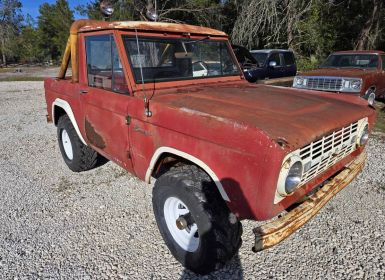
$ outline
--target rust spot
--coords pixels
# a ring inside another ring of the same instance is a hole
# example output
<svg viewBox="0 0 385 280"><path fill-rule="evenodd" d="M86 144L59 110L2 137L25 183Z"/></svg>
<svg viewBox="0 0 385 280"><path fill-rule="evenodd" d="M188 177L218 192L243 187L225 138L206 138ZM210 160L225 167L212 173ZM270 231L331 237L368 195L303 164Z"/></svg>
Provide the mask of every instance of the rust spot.
<svg viewBox="0 0 385 280"><path fill-rule="evenodd" d="M85 123L85 127L86 135L92 145L96 146L98 148L103 149L106 147L104 139L96 132L94 128L88 120L86 118Z"/></svg>
<svg viewBox="0 0 385 280"><path fill-rule="evenodd" d="M288 145L288 141L284 138L279 137L276 141L278 145L282 148L284 148Z"/></svg>
<svg viewBox="0 0 385 280"><path fill-rule="evenodd" d="M85 32L93 30L107 30L114 29L133 30L137 29L139 31L152 31L165 33L180 33L184 34L186 33L203 35L207 35L220 36L227 37L227 34L221 31L209 28L184 24L180 24L159 22L150 22L128 21L107 22L103 21L91 20L78 20L72 25L71 30L73 32Z"/></svg>

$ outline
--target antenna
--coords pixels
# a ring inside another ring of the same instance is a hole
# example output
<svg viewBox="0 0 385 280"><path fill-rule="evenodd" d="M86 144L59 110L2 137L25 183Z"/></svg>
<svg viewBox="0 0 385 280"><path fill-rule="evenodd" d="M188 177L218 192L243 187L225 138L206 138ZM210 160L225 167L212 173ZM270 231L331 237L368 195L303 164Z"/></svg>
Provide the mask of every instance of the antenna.
<svg viewBox="0 0 385 280"><path fill-rule="evenodd" d="M144 96L144 100L145 114L147 117L151 117L152 115L152 113L149 108L149 99L148 99L145 91L145 87L143 74L143 70L141 58L139 42L137 29L135 29L136 39L138 55L139 66L140 70L141 77L142 89Z"/></svg>
<svg viewBox="0 0 385 280"><path fill-rule="evenodd" d="M155 19L155 23L157 21L159 16L158 17L157 8L157 0L154 0L154 4L155 14L157 15Z"/></svg>

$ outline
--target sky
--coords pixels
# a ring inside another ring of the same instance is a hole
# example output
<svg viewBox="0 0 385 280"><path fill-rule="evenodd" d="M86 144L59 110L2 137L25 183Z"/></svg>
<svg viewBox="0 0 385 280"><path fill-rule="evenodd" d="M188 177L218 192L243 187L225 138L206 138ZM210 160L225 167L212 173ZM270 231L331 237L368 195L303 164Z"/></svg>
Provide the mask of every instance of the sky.
<svg viewBox="0 0 385 280"><path fill-rule="evenodd" d="M52 4L56 2L56 0L21 0L22 6L22 10L23 14L29 14L34 18L36 19L39 14L39 8L43 3L47 3ZM73 11L76 6L85 4L91 1L85 0L68 0L71 10L72 8ZM81 17L80 15L75 13L74 15L76 19Z"/></svg>

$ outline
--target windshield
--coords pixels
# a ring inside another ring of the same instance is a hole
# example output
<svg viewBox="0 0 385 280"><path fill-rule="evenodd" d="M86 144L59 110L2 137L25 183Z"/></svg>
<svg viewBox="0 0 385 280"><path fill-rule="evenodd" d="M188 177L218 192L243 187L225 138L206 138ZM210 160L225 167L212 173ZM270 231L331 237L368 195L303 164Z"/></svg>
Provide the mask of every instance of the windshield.
<svg viewBox="0 0 385 280"><path fill-rule="evenodd" d="M377 55L367 54L340 54L336 55L330 55L327 59L321 66L323 68L335 67L338 68L377 68L378 66L378 57Z"/></svg>
<svg viewBox="0 0 385 280"><path fill-rule="evenodd" d="M267 53L260 53L254 52L256 53L251 53L255 60L257 60L257 61L260 66L264 66L268 55Z"/></svg>
<svg viewBox="0 0 385 280"><path fill-rule="evenodd" d="M228 48L227 41L214 41L207 38L199 40L151 38L138 38L139 44L139 51L137 43L136 37L123 36L124 45L137 83L141 82L141 74L140 65L142 68L143 78L144 82L185 80L190 79L241 75L239 70L231 55Z"/></svg>

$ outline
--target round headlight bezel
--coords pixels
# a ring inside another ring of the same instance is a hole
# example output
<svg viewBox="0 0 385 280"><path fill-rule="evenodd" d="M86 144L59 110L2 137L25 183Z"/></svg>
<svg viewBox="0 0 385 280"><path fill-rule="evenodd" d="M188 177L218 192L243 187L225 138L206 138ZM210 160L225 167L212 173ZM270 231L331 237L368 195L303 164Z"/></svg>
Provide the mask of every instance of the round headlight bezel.
<svg viewBox="0 0 385 280"><path fill-rule="evenodd" d="M293 155L286 159L282 165L278 182L277 191L279 195L283 196L287 196L292 195L299 186L302 178L303 172L303 165L302 161L300 157L296 155ZM294 185L287 185L293 183L293 181L296 182Z"/></svg>
<svg viewBox="0 0 385 280"><path fill-rule="evenodd" d="M360 146L364 146L368 141L369 137L369 127L367 123L364 128L363 128L361 133L360 135L359 144Z"/></svg>
<svg viewBox="0 0 385 280"><path fill-rule="evenodd" d="M301 86L303 86L304 80L304 78L299 76L295 78L295 81L296 85Z"/></svg>

